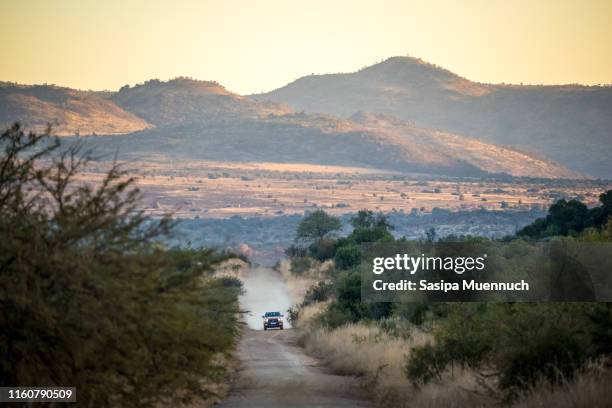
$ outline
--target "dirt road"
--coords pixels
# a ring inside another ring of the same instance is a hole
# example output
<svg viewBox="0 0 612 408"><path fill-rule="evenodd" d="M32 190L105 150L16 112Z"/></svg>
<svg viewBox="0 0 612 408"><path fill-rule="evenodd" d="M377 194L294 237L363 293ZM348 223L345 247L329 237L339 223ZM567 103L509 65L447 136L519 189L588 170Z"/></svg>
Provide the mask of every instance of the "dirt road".
<svg viewBox="0 0 612 408"><path fill-rule="evenodd" d="M332 374L319 365L317 361L305 355L301 349L295 345L295 330L273 331L259 331L246 329L239 348L242 370L229 398L219 406L226 408L245 407L372 407L363 397L363 392L354 378Z"/></svg>

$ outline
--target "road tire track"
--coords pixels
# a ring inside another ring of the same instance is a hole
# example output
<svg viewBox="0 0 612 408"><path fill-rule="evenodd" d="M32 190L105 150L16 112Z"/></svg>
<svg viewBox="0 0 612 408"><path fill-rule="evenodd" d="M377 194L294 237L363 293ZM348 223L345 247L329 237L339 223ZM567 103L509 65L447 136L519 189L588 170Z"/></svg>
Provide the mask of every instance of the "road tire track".
<svg viewBox="0 0 612 408"><path fill-rule="evenodd" d="M225 408L260 407L272 408L279 407L346 407L369 408L373 406L365 399L364 390L360 389L357 378L332 374L318 364L317 360L306 355L295 343L295 330L261 331L246 329L239 345L238 354L241 361L241 370L229 398L219 406Z"/></svg>

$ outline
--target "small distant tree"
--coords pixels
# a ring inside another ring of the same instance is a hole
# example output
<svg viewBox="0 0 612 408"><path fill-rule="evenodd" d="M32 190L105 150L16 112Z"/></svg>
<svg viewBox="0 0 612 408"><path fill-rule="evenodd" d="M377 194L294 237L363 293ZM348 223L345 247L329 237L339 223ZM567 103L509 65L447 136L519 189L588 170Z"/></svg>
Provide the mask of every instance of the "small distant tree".
<svg viewBox="0 0 612 408"><path fill-rule="evenodd" d="M327 237L340 230L342 226L340 219L337 217L331 216L322 210L318 210L309 214L299 223L296 234L296 241L317 242Z"/></svg>
<svg viewBox="0 0 612 408"><path fill-rule="evenodd" d="M392 225L388 222L388 218L382 213L375 214L373 211L364 209L358 212L350 221L352 226L356 229L369 229L380 228L388 231L394 229Z"/></svg>
<svg viewBox="0 0 612 408"><path fill-rule="evenodd" d="M437 233L434 227L430 227L430 228L426 230L425 235L426 233L426 241L429 242L433 242L435 241L437 237Z"/></svg>
<svg viewBox="0 0 612 408"><path fill-rule="evenodd" d="M353 232L349 235L348 239L353 242L358 244L368 242L393 241L393 236L390 232L394 228L388 221L387 216L380 212L379 213L375 213L369 210L360 210L351 220L351 224L354 228Z"/></svg>

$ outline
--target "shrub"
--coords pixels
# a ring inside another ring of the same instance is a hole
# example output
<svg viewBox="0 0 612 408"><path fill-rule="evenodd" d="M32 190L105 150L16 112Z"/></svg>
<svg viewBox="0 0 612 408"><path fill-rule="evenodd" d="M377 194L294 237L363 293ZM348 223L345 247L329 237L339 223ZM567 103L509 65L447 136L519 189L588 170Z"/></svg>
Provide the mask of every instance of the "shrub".
<svg viewBox="0 0 612 408"><path fill-rule="evenodd" d="M517 235L535 238L539 238L562 235L575 235L590 227L595 227L599 229L604 228L612 214L612 189L599 196L601 206L589 209L585 204L577 200L560 200L550 206L546 217L535 220L532 224L528 225L519 231Z"/></svg>
<svg viewBox="0 0 612 408"><path fill-rule="evenodd" d="M152 406L172 398L181 401L207 396L201 385L203 380L215 378L222 372L214 357L230 350L236 338L239 282L212 278L212 267L227 256L208 250L165 250L153 241L171 228L170 220L153 221L137 210L139 196L131 178L114 165L98 186L74 182L74 177L87 160L79 145L73 145L54 156L61 144L47 135L25 134L18 124L0 135L0 145L4 150L0 159L0 345L3 361L0 365L2 383L15 385L76 386L79 391L79 403L84 406ZM223 319L226 330L216 330L219 319Z"/></svg>
<svg viewBox="0 0 612 408"><path fill-rule="evenodd" d="M296 274L302 274L309 270L313 266L313 262L312 258L308 257L299 257L291 259L290 267L291 273Z"/></svg>
<svg viewBox="0 0 612 408"><path fill-rule="evenodd" d="M440 374L444 367L454 362L480 372L485 371L498 379L498 385L508 400L514 399L521 392L543 378L550 382L571 378L577 370L589 361L598 357L599 353L593 346L592 336L596 331L589 318L596 304L469 304L457 305L447 319L442 319L434 332L435 342L414 350L406 363L406 373L413 382L420 384L430 381Z"/></svg>
<svg viewBox="0 0 612 408"><path fill-rule="evenodd" d="M430 304L426 303L399 303L394 306L393 315L406 320L413 324L417 326L422 326L425 322L427 314L429 314L431 310Z"/></svg>
<svg viewBox="0 0 612 408"><path fill-rule="evenodd" d="M354 230L349 237L351 239L358 244L362 243L383 242L393 242L394 239L393 236L387 229L379 227L375 227L373 228L359 228Z"/></svg>
<svg viewBox="0 0 612 408"><path fill-rule="evenodd" d="M306 294L302 303L302 306L306 306L313 303L318 302L322 302L328 300L333 292L333 287L331 283L323 281L320 281L316 284L309 288Z"/></svg>
<svg viewBox="0 0 612 408"><path fill-rule="evenodd" d="M335 252L335 248L336 244L335 240L328 238L324 238L315 242L309 246L309 253L311 257L318 260L322 262L330 259L334 258Z"/></svg>
<svg viewBox="0 0 612 408"><path fill-rule="evenodd" d="M355 244L349 242L349 243L339 247L336 251L334 259L336 267L343 269L349 269L359 264L361 257L361 251L359 247Z"/></svg>
<svg viewBox="0 0 612 408"><path fill-rule="evenodd" d="M449 362L449 356L440 347L435 347L430 343L413 348L407 359L405 369L405 373L408 378L412 380L413 384L416 386L427 384L433 380L440 379L442 373Z"/></svg>
<svg viewBox="0 0 612 408"><path fill-rule="evenodd" d="M290 258L294 258L303 257L307 256L307 249L303 247L294 245L290 245L285 251L285 254Z"/></svg>

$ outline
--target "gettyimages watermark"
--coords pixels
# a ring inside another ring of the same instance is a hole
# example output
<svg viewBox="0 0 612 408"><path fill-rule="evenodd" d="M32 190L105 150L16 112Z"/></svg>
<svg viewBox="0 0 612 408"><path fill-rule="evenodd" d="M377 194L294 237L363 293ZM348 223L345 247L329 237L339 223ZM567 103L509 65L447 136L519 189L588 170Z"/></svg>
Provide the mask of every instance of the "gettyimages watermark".
<svg viewBox="0 0 612 408"><path fill-rule="evenodd" d="M475 239L455 242L402 242L366 245L362 248L364 256L360 265L362 301L367 302L579 302L595 301L612 302L612 243L577 242L569 239L562 239L545 242L529 242L520 240L505 242Z"/></svg>

